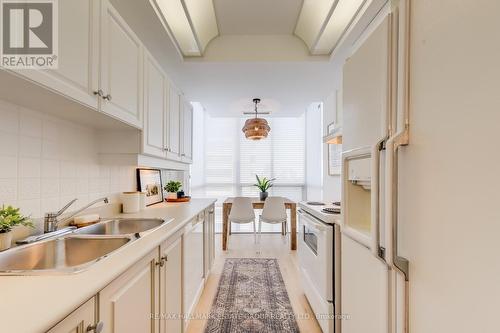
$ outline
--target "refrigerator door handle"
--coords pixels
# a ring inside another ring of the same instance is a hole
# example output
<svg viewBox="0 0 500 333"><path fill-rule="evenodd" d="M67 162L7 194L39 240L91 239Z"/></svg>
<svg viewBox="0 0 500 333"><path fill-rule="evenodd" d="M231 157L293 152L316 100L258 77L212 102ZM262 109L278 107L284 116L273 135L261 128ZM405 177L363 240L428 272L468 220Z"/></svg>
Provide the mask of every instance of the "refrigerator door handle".
<svg viewBox="0 0 500 333"><path fill-rule="evenodd" d="M372 146L371 157L371 241L370 248L373 255L378 258L385 260L381 257L380 242L380 155L384 147L387 137L385 137Z"/></svg>
<svg viewBox="0 0 500 333"><path fill-rule="evenodd" d="M409 333L409 261L398 255L398 210L397 204L398 174L398 151L401 146L408 144L409 134L408 125L405 125L405 129L389 139L386 143L386 162L385 191L386 195L385 206L385 254L386 261L390 268L397 274L401 275L404 279L404 297L403 306L404 326L403 333Z"/></svg>

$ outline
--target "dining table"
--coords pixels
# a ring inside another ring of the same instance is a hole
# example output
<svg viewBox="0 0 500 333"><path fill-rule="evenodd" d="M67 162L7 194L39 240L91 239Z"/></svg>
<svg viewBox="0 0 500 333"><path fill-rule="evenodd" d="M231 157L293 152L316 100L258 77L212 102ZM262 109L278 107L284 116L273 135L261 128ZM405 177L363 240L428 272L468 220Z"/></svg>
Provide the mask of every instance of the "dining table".
<svg viewBox="0 0 500 333"><path fill-rule="evenodd" d="M293 201L287 198L284 198L285 209L289 210L290 214L290 222L291 226L290 235L290 244L291 250L297 250L297 219L296 202ZM228 197L223 203L223 227L222 248L225 252L227 250L228 238L230 230L229 221L229 216L234 198L235 197ZM265 201L261 200L256 197L251 197L253 209L263 209Z"/></svg>

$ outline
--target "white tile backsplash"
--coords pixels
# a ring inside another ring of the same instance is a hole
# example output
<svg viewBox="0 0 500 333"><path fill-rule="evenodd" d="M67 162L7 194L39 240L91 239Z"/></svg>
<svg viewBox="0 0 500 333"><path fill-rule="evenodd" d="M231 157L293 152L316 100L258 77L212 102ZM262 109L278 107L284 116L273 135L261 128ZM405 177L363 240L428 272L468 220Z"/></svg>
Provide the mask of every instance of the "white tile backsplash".
<svg viewBox="0 0 500 333"><path fill-rule="evenodd" d="M5 178L17 178L18 176L18 159L17 157L9 156L2 156L2 163L0 163L0 177Z"/></svg>
<svg viewBox="0 0 500 333"><path fill-rule="evenodd" d="M17 187L18 183L18 179L16 178L6 178L4 179L0 178L0 204L6 203L11 204L15 204L17 201L17 195L18 191Z"/></svg>
<svg viewBox="0 0 500 333"><path fill-rule="evenodd" d="M27 200L40 199L41 197L41 178L19 178L18 185L18 197L19 201L23 200Z"/></svg>
<svg viewBox="0 0 500 333"><path fill-rule="evenodd" d="M40 158L42 155L42 142L41 138L32 137L21 135L19 138L19 155L25 157L31 157Z"/></svg>
<svg viewBox="0 0 500 333"><path fill-rule="evenodd" d="M19 152L19 139L16 135L12 135L12 133L6 132L2 127L2 132L0 132L0 151L3 155L8 156L17 156Z"/></svg>
<svg viewBox="0 0 500 333"><path fill-rule="evenodd" d="M19 126L21 135L41 139L42 135L42 120L41 115L33 111L22 108L20 108L20 122Z"/></svg>
<svg viewBox="0 0 500 333"><path fill-rule="evenodd" d="M136 190L135 166L100 166L99 161L97 136L95 130L35 111L22 108L0 100L0 205L9 204L20 207L23 213L30 215L34 218L42 217L45 212L56 210L74 198L79 198L73 209L83 206L91 200L104 196L116 197L117 192Z"/></svg>
<svg viewBox="0 0 500 333"><path fill-rule="evenodd" d="M92 200L107 196L112 200L117 200L119 192L136 190L136 166L110 165L100 165L99 160L99 147L98 136L95 130L84 126L35 111L26 109L0 100L0 205L7 204L20 207L24 214L39 218L46 212L57 210L73 199L79 198L73 206L73 210L83 206ZM177 180L183 183L185 192L189 195L189 172L166 170L162 170L163 184L170 180Z"/></svg>
<svg viewBox="0 0 500 333"><path fill-rule="evenodd" d="M19 178L40 178L41 176L41 160L38 158L34 158L20 157L18 161L19 169L18 167L19 173Z"/></svg>
<svg viewBox="0 0 500 333"><path fill-rule="evenodd" d="M44 178L59 178L60 176L60 164L58 160L54 160L42 159L41 162L41 176Z"/></svg>
<svg viewBox="0 0 500 333"><path fill-rule="evenodd" d="M19 113L18 108L14 105L6 102L0 101L0 117L2 124L1 128L5 133L16 134L19 132Z"/></svg>

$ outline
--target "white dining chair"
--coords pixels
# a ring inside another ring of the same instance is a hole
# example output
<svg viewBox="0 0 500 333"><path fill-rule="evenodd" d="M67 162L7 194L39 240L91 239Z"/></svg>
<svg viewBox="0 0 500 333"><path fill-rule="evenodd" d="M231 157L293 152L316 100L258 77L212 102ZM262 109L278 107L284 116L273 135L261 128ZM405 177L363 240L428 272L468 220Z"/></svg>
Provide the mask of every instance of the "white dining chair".
<svg viewBox="0 0 500 333"><path fill-rule="evenodd" d="M287 231L287 216L285 206L284 197L269 197L265 200L263 209L262 214L259 219L259 241L261 236L262 223L279 224L283 225L282 226L282 235L286 235Z"/></svg>
<svg viewBox="0 0 500 333"><path fill-rule="evenodd" d="M251 198L245 197L236 197L233 201L228 219L229 220L229 224L234 223L240 224L253 223L254 237L254 241L256 241L256 227L255 214Z"/></svg>

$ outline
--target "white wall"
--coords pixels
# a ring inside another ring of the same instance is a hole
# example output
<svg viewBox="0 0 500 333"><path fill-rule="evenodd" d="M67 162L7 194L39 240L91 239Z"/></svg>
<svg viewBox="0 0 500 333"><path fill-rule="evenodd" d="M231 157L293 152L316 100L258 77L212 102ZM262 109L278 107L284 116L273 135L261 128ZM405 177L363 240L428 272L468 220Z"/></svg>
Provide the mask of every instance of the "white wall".
<svg viewBox="0 0 500 333"><path fill-rule="evenodd" d="M313 201L321 201L323 197L323 168L322 157L323 151L322 132L322 103L312 103L308 108L305 115L306 121L306 200Z"/></svg>
<svg viewBox="0 0 500 333"><path fill-rule="evenodd" d="M330 176L328 173L328 145L323 144L323 183L323 200L327 202L340 201L341 199L341 176ZM323 135L327 133L327 126L336 119L337 107L337 93L335 89L323 102ZM341 90L340 83L337 83L337 89ZM335 81L339 81L339 74L337 74Z"/></svg>
<svg viewBox="0 0 500 333"><path fill-rule="evenodd" d="M89 201L102 196L108 196L121 191L136 190L135 166L100 165L98 157L98 144L96 131L77 124L52 117L39 112L19 107L0 100L0 204L8 204L20 207L24 214L28 214L35 218L41 217L44 213L60 209L64 204L75 198L79 199L75 204L74 208L85 205Z"/></svg>

